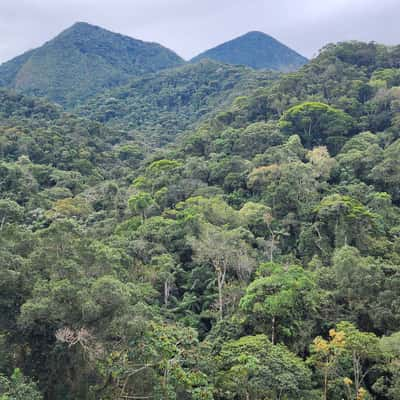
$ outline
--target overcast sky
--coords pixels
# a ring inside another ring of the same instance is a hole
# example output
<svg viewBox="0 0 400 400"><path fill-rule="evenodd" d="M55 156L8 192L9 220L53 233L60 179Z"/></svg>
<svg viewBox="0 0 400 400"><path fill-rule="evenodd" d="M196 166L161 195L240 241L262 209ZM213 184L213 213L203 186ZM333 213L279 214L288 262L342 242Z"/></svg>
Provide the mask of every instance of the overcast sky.
<svg viewBox="0 0 400 400"><path fill-rule="evenodd" d="M269 34L308 57L312 57L325 43L354 39L368 41L372 40L387 44L400 44L400 0L0 0L0 63L5 61L29 49L37 47L77 21L85 21L139 39L158 42L172 49L187 59L204 50L252 30L259 30Z"/></svg>

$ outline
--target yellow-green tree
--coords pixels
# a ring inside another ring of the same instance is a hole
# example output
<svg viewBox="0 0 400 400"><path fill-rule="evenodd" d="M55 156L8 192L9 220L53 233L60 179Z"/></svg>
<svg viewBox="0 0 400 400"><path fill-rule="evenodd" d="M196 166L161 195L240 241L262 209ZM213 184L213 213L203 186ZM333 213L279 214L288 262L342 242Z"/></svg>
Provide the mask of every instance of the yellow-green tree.
<svg viewBox="0 0 400 400"><path fill-rule="evenodd" d="M311 356L308 361L317 368L321 370L323 378L322 386L323 388L323 400L327 400L330 380L338 376L338 369L340 358L344 351L345 345L345 332L332 329L329 332L329 338L325 339L320 336L314 339L313 343L311 346Z"/></svg>

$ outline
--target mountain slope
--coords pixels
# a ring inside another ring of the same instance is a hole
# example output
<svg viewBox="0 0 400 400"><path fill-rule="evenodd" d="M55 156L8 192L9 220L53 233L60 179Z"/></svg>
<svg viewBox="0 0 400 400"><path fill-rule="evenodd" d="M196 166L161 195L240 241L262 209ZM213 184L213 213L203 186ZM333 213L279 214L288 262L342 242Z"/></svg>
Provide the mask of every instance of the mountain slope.
<svg viewBox="0 0 400 400"><path fill-rule="evenodd" d="M303 65L307 63L307 59L293 50L278 41L272 37L261 32L254 31L222 44L214 48L208 50L193 58L192 61L196 61L207 58L230 64L239 65L244 65L258 69L269 69L287 72L296 70Z"/></svg>
<svg viewBox="0 0 400 400"><path fill-rule="evenodd" d="M63 111L62 107L50 103L43 99L34 98L5 89L0 89L0 186L3 196L13 198L7 195L7 191L16 185L21 178L17 174L8 178L4 175L5 171L1 169L1 162L14 163L33 164L42 171L42 177L38 180L45 181L49 188L57 185L57 181L52 174L61 174L64 178L71 173L71 180L66 186L73 191L103 179L113 168L118 166L118 146L130 140L128 136L108 129L97 122L68 113ZM14 195L19 198L28 198L32 193L22 191ZM83 181L76 186L78 176ZM42 170L43 165L49 167Z"/></svg>
<svg viewBox="0 0 400 400"><path fill-rule="evenodd" d="M228 65L209 60L204 60L200 62L151 74L133 80L127 85L111 89L91 99L84 105L75 111L80 114L119 129L132 129L138 130L144 134L147 142L153 141L156 147L170 141L179 133L193 127L222 108L227 106L239 95L249 94L254 89L267 86L279 75L268 71L257 71L241 66Z"/></svg>
<svg viewBox="0 0 400 400"><path fill-rule="evenodd" d="M328 387L320 372L326 349L335 349L336 384L329 386L330 399L344 398L347 390L353 398L399 400L400 280L400 117L400 46L389 48L373 43L353 42L327 46L318 57L296 73L283 75L271 85L245 96L175 144L140 159L142 146L120 140L119 131L66 113L48 102L0 90L0 383L0 395L15 394L14 398L65 400L140 398L188 400L245 398L260 399L322 399ZM339 129L343 142L330 153L326 146ZM366 376L358 392L351 379L359 370ZM348 362L354 354L361 355L361 363ZM351 116L352 127L343 123Z"/></svg>
<svg viewBox="0 0 400 400"><path fill-rule="evenodd" d="M54 101L67 105L76 103L106 88L112 87L123 83L130 77L152 72L182 64L183 60L173 52L158 44L144 42L105 30L99 27L80 22L75 24L41 47L30 51L0 66L0 84L29 94L45 96Z"/></svg>

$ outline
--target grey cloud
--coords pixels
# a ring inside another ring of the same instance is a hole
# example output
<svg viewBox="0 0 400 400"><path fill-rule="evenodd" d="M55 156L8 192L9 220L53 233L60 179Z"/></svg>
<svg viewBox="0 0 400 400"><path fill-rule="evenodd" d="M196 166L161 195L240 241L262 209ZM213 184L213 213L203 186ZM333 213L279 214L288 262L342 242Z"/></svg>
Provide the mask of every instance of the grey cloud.
<svg viewBox="0 0 400 400"><path fill-rule="evenodd" d="M158 42L174 50L185 58L189 58L208 48L251 30L260 30L273 36L305 55L311 57L326 43L352 39L368 41L372 40L388 44L396 44L400 37L400 2L395 0L216 0L37 0L0 0L0 63L29 49L40 45L76 21L86 21L139 39Z"/></svg>

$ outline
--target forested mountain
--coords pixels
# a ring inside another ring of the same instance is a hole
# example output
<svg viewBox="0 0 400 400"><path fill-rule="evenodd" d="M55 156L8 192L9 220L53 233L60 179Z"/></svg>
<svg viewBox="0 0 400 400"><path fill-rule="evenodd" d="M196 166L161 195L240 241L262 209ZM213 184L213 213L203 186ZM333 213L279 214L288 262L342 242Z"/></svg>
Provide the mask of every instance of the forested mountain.
<svg viewBox="0 0 400 400"><path fill-rule="evenodd" d="M267 69L285 72L294 71L306 64L308 60L304 57L272 37L261 32L253 31L208 50L193 58L192 63L204 59L210 59L233 65L243 65L258 69Z"/></svg>
<svg viewBox="0 0 400 400"><path fill-rule="evenodd" d="M12 202L7 205L23 206L28 214L32 214L32 223L41 225L43 214L56 200L74 197L86 189L117 176L129 177L132 173L131 169L137 167L146 155L146 147L136 138L125 132L111 130L96 122L64 112L60 106L56 106L43 100L29 97L0 89L0 179L1 197ZM8 217L9 208L5 207L3 217Z"/></svg>
<svg viewBox="0 0 400 400"><path fill-rule="evenodd" d="M158 147L174 139L177 134L194 127L230 104L237 96L247 94L256 88L268 86L279 75L265 71L256 71L252 69L238 66L232 66L208 60L204 60L197 63L146 75L133 80L129 84L115 88L90 99L87 103L76 109L77 113L103 123L114 129L135 130L137 137L141 136L148 143Z"/></svg>
<svg viewBox="0 0 400 400"><path fill-rule="evenodd" d="M229 104L235 95L243 94L248 89L263 85L262 80L269 80L272 76L265 72L256 73L249 68L230 66L226 64L249 66L256 69L267 69L281 71L295 70L306 63L306 59L269 36L258 32L252 32L200 55L191 61L208 60L163 72L158 71L183 65L185 61L173 52L155 43L148 43L117 34L86 23L78 22L39 48L31 50L5 63L0 66L0 85L26 94L45 97L70 109L79 104L83 109L84 114L105 122L116 121L135 129L141 129L147 133L157 131L157 124L168 131L172 130L171 134L193 127L193 123L205 118L217 107Z"/></svg>
<svg viewBox="0 0 400 400"><path fill-rule="evenodd" d="M0 93L0 396L6 399L56 400L152 398L158 400L320 400L398 400L400 396L400 166L399 161L400 47L387 47L373 43L349 42L326 46L317 58L297 72L283 75L262 88L251 90L169 146L143 154L141 144L134 138L102 123L62 112L58 106L5 91Z"/></svg>
<svg viewBox="0 0 400 400"><path fill-rule="evenodd" d="M182 64L183 60L173 52L158 44L145 42L111 32L96 26L80 22L75 24L39 48L30 51L0 66L0 84L32 95L45 96L54 101L64 105L72 105L83 101L87 98L103 90L126 82L128 78Z"/></svg>

